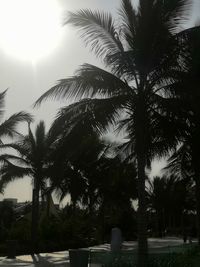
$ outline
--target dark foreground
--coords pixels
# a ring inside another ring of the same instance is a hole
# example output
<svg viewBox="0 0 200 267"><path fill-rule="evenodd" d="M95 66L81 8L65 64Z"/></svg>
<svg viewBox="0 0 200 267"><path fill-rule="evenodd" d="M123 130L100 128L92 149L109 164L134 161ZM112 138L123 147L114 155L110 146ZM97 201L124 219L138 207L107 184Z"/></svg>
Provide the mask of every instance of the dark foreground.
<svg viewBox="0 0 200 267"><path fill-rule="evenodd" d="M150 239L149 242L150 249L149 250L149 267L195 267L200 266L200 250L193 241L193 244L186 244L184 245L181 239L171 238L166 238L164 239ZM90 251L89 266L94 267L98 267L102 266L109 267L136 267L137 257L136 249L137 243L129 241L131 242L124 242L123 249L121 253L111 253L109 248L109 244L106 244L94 247L89 248ZM19 256L14 260L7 259L4 257L0 258L0 266L10 266L44 267L57 266L62 267L66 267L70 266L69 259L69 255L68 251L64 251L60 252L38 254L33 256L29 255Z"/></svg>

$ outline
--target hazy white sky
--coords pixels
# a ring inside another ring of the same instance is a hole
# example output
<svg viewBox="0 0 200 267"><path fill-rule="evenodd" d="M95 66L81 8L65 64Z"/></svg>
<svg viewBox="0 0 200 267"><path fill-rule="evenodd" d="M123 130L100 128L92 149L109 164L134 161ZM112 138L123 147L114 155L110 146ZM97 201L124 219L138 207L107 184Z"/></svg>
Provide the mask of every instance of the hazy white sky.
<svg viewBox="0 0 200 267"><path fill-rule="evenodd" d="M55 84L56 80L67 77L73 74L74 70L82 63L87 62L95 64L100 64L84 45L82 41L75 30L68 26L62 28L62 37L60 43L48 57L44 57L34 65L31 62L20 60L6 54L0 49L0 71L1 75L0 82L0 91L9 88L6 100L6 116L22 110L26 110L30 111L36 115L36 121L43 119L47 122L48 126L55 115L57 108L66 103L47 102L41 106L41 108L37 110L32 110L31 106L38 97L43 93L48 90L51 86ZM63 11L72 10L76 10L82 8L87 8L104 10L112 12L115 12L119 6L120 0L57 0L58 3ZM0 196L0 200L4 197L17 197L21 202L31 198L31 184L29 179L23 179L10 184L7 188L4 196ZM200 7L197 1L194 9L193 18L196 17L200 10ZM158 170L163 163L159 164L154 164L153 171L156 174Z"/></svg>

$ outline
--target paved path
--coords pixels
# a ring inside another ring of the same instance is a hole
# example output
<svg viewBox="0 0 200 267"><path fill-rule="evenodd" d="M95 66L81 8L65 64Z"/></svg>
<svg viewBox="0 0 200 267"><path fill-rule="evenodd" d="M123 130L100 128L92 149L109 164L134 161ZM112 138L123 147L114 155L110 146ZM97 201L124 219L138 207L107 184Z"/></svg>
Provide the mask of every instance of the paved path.
<svg viewBox="0 0 200 267"><path fill-rule="evenodd" d="M62 252L47 253L35 254L33 258L31 255L17 256L17 258L13 260L2 257L0 259L0 267L15 267L13 266L20 267L50 267L54 266L63 267L68 267L70 266L69 261L69 256L68 251L60 251ZM149 242L149 247L154 248L160 248L164 247L180 245L183 244L183 240L178 238L168 237L169 238L158 239L152 238L148 240ZM123 243L123 249L126 250L131 250L136 249L137 245L137 242L133 241L127 241ZM110 249L110 244L102 244L102 245L91 247L90 249L98 251L109 251Z"/></svg>

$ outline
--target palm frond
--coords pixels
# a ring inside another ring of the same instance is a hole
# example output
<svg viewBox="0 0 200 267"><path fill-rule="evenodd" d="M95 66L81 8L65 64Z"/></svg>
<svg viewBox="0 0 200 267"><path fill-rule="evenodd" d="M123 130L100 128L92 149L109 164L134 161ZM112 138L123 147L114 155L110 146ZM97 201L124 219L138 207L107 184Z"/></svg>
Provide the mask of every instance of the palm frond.
<svg viewBox="0 0 200 267"><path fill-rule="evenodd" d="M17 166L8 161L0 168L0 188L2 192L7 185L9 183L16 179L23 178L24 176L28 176L32 175L32 170L29 168L25 168Z"/></svg>
<svg viewBox="0 0 200 267"><path fill-rule="evenodd" d="M123 162L132 162L133 164L133 161L136 167L136 157L135 142L132 141L134 140L128 139L130 140L125 140L124 143L123 143L117 147L116 151L117 155L121 158Z"/></svg>
<svg viewBox="0 0 200 267"><path fill-rule="evenodd" d="M23 157L27 155L30 151L30 146L26 141L25 143L23 139L22 141L21 141L14 143L0 144L0 148L1 150L8 149L14 149L14 151L15 151Z"/></svg>
<svg viewBox="0 0 200 267"><path fill-rule="evenodd" d="M170 173L182 178L188 177L192 177L193 179L194 171L193 167L191 163L192 161L191 154L191 150L190 146L186 143L183 143L171 156L168 160L168 164L167 165L163 170L164 173L168 174Z"/></svg>
<svg viewBox="0 0 200 267"><path fill-rule="evenodd" d="M196 40L198 44L199 43L199 39L200 27L199 25L196 25L196 26L189 28L183 30L179 32L175 35L175 39L176 39L179 45L179 48L181 48L183 52L182 53L181 55L184 60L186 57L186 60L191 57L191 54L190 47L193 43L194 41L196 44ZM188 53L189 51L189 55Z"/></svg>
<svg viewBox="0 0 200 267"><path fill-rule="evenodd" d="M6 90L0 93L0 118L1 120L3 116L5 111L4 106L5 108L5 97L7 90Z"/></svg>
<svg viewBox="0 0 200 267"><path fill-rule="evenodd" d="M69 18L64 21L64 24L71 24L76 27L82 32L81 37L85 40L86 45L90 45L91 49L94 51L97 56L101 56L108 55L114 52L118 52L124 49L119 39L112 17L109 13L96 11L96 13L88 9L84 9L86 10L81 10L75 13L70 11L68 14Z"/></svg>
<svg viewBox="0 0 200 267"><path fill-rule="evenodd" d="M24 138L22 142L23 142L23 146L24 144L25 146L30 148L31 151L35 151L36 149L36 142L33 132L32 133L30 122L28 125L28 135Z"/></svg>
<svg viewBox="0 0 200 267"><path fill-rule="evenodd" d="M124 36L124 37L129 45L129 49L134 47L134 45L133 45L135 41L134 39L136 39L136 35L138 26L138 18L136 9L133 6L131 0L122 0L121 3L121 7L119 11L120 16L122 20L122 32Z"/></svg>
<svg viewBox="0 0 200 267"><path fill-rule="evenodd" d="M60 125L61 129L71 130L72 128L69 127L69 125L73 125L73 127L80 125L85 125L84 127L88 126L94 129L98 132L102 133L107 129L108 125L115 124L120 115L120 110L126 105L130 98L127 96L120 95L115 97L102 99L84 99L80 101L70 105L60 110L57 116L57 120L55 122L54 126Z"/></svg>
<svg viewBox="0 0 200 267"><path fill-rule="evenodd" d="M45 126L44 121L40 121L36 128L35 135L35 145L39 148L40 148L41 151L45 150L46 143L46 139Z"/></svg>
<svg viewBox="0 0 200 267"><path fill-rule="evenodd" d="M191 16L192 11L193 1L191 0L176 0L172 1L168 0L166 1L162 1L164 17L165 20L168 21L168 25L171 32L175 32L176 33L181 30L180 29L182 25L186 24L189 20Z"/></svg>
<svg viewBox="0 0 200 267"><path fill-rule="evenodd" d="M0 157L0 162L3 163L7 163L9 160L9 162L14 161L16 164L24 166L29 165L29 162L25 159L24 158L9 154L1 154Z"/></svg>
<svg viewBox="0 0 200 267"><path fill-rule="evenodd" d="M137 52L133 50L127 50L127 51L116 53L111 55L106 58L106 64L108 65L112 72L114 74L127 82L127 86L129 81L130 83L131 81L132 85L134 80L134 84L138 85L138 72L136 58L136 54Z"/></svg>
<svg viewBox="0 0 200 267"><path fill-rule="evenodd" d="M56 85L50 89L45 93L36 101L35 106L41 104L41 102L49 98L56 99L66 99L71 98L75 100L80 100L82 97L87 98L101 95L105 97L118 95L119 94L127 94L132 91L128 84L111 73L107 72L107 71L90 64L83 64L77 71L75 76L71 78L65 79L60 80L57 85Z"/></svg>
<svg viewBox="0 0 200 267"><path fill-rule="evenodd" d="M12 138L16 135L20 135L16 130L17 125L22 122L29 122L33 121L33 116L26 112L18 112L20 113L16 113L11 116L1 124L0 125L0 136L8 136Z"/></svg>

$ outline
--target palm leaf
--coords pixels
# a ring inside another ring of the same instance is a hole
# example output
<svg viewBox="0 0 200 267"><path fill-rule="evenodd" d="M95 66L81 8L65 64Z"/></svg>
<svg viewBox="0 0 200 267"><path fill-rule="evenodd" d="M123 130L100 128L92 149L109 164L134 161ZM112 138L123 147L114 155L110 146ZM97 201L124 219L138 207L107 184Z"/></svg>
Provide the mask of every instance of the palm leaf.
<svg viewBox="0 0 200 267"><path fill-rule="evenodd" d="M105 131L109 125L114 124L120 116L120 110L124 108L130 99L128 96L118 96L115 97L102 99L84 99L80 101L70 105L62 109L58 114L58 118L55 122L55 126L59 124L62 129L69 129L70 122L73 127L77 125L85 125L85 127L88 125L94 129L101 133Z"/></svg>
<svg viewBox="0 0 200 267"><path fill-rule="evenodd" d="M186 143L183 143L171 156L168 160L168 164L167 165L163 170L166 174L171 173L175 174L178 177L192 177L193 179L194 174L194 170L191 163L192 161L191 154L191 150L190 146Z"/></svg>
<svg viewBox="0 0 200 267"><path fill-rule="evenodd" d="M24 158L9 154L1 154L0 157L0 162L5 163L9 161L9 162L13 161L19 165L25 166L30 164L29 163L25 158L24 160Z"/></svg>
<svg viewBox="0 0 200 267"><path fill-rule="evenodd" d="M23 178L24 176L28 176L32 175L32 170L29 168L25 168L17 166L13 164L8 161L1 167L0 172L0 177L1 175L0 184L0 188L2 192L7 185L9 183L16 179Z"/></svg>
<svg viewBox="0 0 200 267"><path fill-rule="evenodd" d="M168 25L171 32L176 32L180 31L181 26L188 22L191 16L193 1L189 0L175 0L171 1L169 0L165 0L167 1L162 1L164 17L166 19L166 23L168 20Z"/></svg>
<svg viewBox="0 0 200 267"><path fill-rule="evenodd" d="M90 44L91 49L94 51L97 56L107 55L114 52L118 52L124 49L118 37L112 17L109 13L101 12L98 11L94 12L88 9L84 10L81 10L75 13L71 12L68 13L69 17L64 22L64 24L71 24L76 27L82 32L81 37L85 40L86 45Z"/></svg>
<svg viewBox="0 0 200 267"><path fill-rule="evenodd" d="M8 136L12 138L16 135L20 135L16 130L16 126L21 122L30 122L34 119L33 118L29 113L23 112L18 112L20 113L16 113L11 116L1 124L0 125L0 136Z"/></svg>
<svg viewBox="0 0 200 267"><path fill-rule="evenodd" d="M36 101L35 105L37 105L48 98L60 99L64 99L73 98L79 101L83 97L92 97L101 95L105 97L108 96L114 96L122 93L127 94L132 91L128 84L120 79L116 76L102 69L89 64L85 64L77 71L77 75L71 78L60 80L58 84L50 89L44 94Z"/></svg>
<svg viewBox="0 0 200 267"><path fill-rule="evenodd" d="M131 0L122 0L121 3L121 7L119 11L120 16L122 20L122 32L124 36L124 37L129 45L129 49L134 47L134 44L136 37L138 25L138 18L136 8L135 10L133 6Z"/></svg>
<svg viewBox="0 0 200 267"><path fill-rule="evenodd" d="M0 147L0 149L9 149L9 148L13 149L19 154L23 157L29 154L30 150L30 144L27 144L27 142L23 140L15 143L13 143L1 144Z"/></svg>
<svg viewBox="0 0 200 267"><path fill-rule="evenodd" d="M3 116L5 111L4 106L5 108L5 97L7 90L6 90L1 93L0 94L0 118L1 120Z"/></svg>
<svg viewBox="0 0 200 267"><path fill-rule="evenodd" d="M24 145L27 147L30 147L28 148L32 151L31 152L36 150L36 141L33 133L30 126L30 122L28 125L28 134L23 140Z"/></svg>

